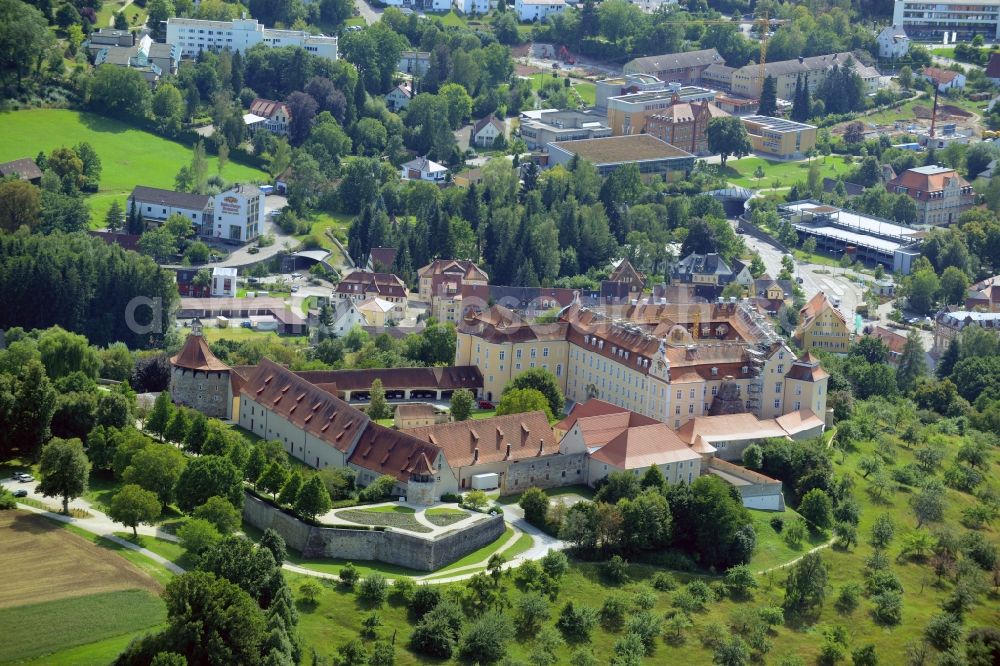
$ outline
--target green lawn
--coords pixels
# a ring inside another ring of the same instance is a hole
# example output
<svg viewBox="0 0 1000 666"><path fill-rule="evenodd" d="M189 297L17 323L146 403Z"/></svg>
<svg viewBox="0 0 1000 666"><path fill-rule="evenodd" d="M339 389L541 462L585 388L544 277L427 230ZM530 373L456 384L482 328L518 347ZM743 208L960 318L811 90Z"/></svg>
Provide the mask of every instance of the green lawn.
<svg viewBox="0 0 1000 666"><path fill-rule="evenodd" d="M462 567L486 562L490 556L498 550L512 538L516 532L509 525L505 527L505 532L493 542L471 553L451 564L435 572L435 575L446 573Z"/></svg>
<svg viewBox="0 0 1000 666"><path fill-rule="evenodd" d="M580 484L554 488L544 489L545 494L551 499L567 496L581 496L586 499L592 499L594 495L594 490L588 486ZM499 499L499 503L507 505L516 504L520 499L521 493L506 495Z"/></svg>
<svg viewBox="0 0 1000 666"><path fill-rule="evenodd" d="M115 532L115 535L153 552L185 569L195 569L196 563L188 554L180 543L141 534L135 537L129 532Z"/></svg>
<svg viewBox="0 0 1000 666"><path fill-rule="evenodd" d="M791 547L782 539L781 535L771 526L770 521L775 517L779 517L786 524L800 517L798 513L789 508L784 512L750 511L754 526L758 536L757 545L752 564L755 571L763 571L782 564L802 555L810 549L826 542L827 538L823 536L810 533L805 541L797 548Z"/></svg>
<svg viewBox="0 0 1000 666"><path fill-rule="evenodd" d="M60 146L71 146L83 141L90 142L101 158L103 168L100 183L100 191L88 198L93 223L101 220L115 198L124 206L126 196L137 185L165 188L172 188L176 172L191 161L191 150L183 145L154 135L121 122L92 114L60 109L31 109L0 114L0 161L36 156L41 151L48 152ZM227 181L267 181L267 175L262 171L230 161L222 172ZM216 158L209 157L209 172L215 174L217 169Z"/></svg>
<svg viewBox="0 0 1000 666"><path fill-rule="evenodd" d="M204 336L210 343L223 339L238 341L255 340L266 338L272 338L277 342L279 338L283 342L293 342L297 344L305 344L307 340L307 336L303 335L281 335L272 331L258 331L231 324L226 328L209 327L204 329Z"/></svg>
<svg viewBox="0 0 1000 666"><path fill-rule="evenodd" d="M811 254L807 253L800 249L793 249L794 257L798 260L813 264L823 265L831 267L839 268L840 264L839 260L828 255L817 252Z"/></svg>
<svg viewBox="0 0 1000 666"><path fill-rule="evenodd" d="M9 662L36 657L162 624L166 617L165 605L159 597L145 590L125 590L60 599L10 608L0 609L0 622L5 638L0 643L0 662Z"/></svg>
<svg viewBox="0 0 1000 666"><path fill-rule="evenodd" d="M413 508L404 506L392 505L371 507L363 511L367 512L382 513L414 514L417 512Z"/></svg>
<svg viewBox="0 0 1000 666"><path fill-rule="evenodd" d="M31 659L20 663L26 666L104 666L111 663L120 655L133 639L139 638L150 633L155 633L163 629L166 625L155 625L144 629L99 640Z"/></svg>
<svg viewBox="0 0 1000 666"><path fill-rule="evenodd" d="M475 420L487 419L492 418L496 416L496 412L495 408L486 410L477 408L472 411L471 418Z"/></svg>
<svg viewBox="0 0 1000 666"><path fill-rule="evenodd" d="M456 523L467 518L470 514L463 510L446 507L441 507L426 510L425 515L428 520L435 525L443 527Z"/></svg>
<svg viewBox="0 0 1000 666"><path fill-rule="evenodd" d="M807 178L809 167L808 161L796 162L789 162L769 160L758 157L748 157L738 160L730 160L720 174L731 183L753 189L775 187L775 181L780 181L779 187L789 187L798 182L804 182ZM818 164L821 177L835 178L840 174L846 174L852 167L843 163L842 158L831 156L825 159L821 157L814 158L814 162ZM758 167L763 167L764 175L759 181L754 175Z"/></svg>
<svg viewBox="0 0 1000 666"><path fill-rule="evenodd" d="M951 59L955 59L955 49L952 47L939 47L930 49L931 53L934 55Z"/></svg>
<svg viewBox="0 0 1000 666"><path fill-rule="evenodd" d="M403 577L413 577L425 575L429 572L416 570L372 560L358 561L353 561L340 558L304 558L290 551L288 555L288 562L310 570L328 574L339 575L341 569L349 562L353 563L362 576L378 573L391 578Z"/></svg>

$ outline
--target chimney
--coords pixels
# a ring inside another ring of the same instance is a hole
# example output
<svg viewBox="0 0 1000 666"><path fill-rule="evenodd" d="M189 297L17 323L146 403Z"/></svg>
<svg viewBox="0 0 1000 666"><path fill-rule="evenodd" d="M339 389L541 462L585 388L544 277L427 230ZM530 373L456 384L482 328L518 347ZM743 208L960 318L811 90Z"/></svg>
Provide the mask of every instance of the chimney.
<svg viewBox="0 0 1000 666"><path fill-rule="evenodd" d="M478 447L475 447L473 451L473 464L477 464L479 456L479 451Z"/></svg>
<svg viewBox="0 0 1000 666"><path fill-rule="evenodd" d="M511 454L511 445L508 443L506 446L506 451L504 459L506 460L510 458Z"/></svg>

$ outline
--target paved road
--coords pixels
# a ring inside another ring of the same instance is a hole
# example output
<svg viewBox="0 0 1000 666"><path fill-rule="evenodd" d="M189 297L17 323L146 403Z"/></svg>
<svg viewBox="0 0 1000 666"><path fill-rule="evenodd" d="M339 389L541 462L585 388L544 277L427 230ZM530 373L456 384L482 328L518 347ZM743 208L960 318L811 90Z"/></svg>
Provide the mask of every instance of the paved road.
<svg viewBox="0 0 1000 666"><path fill-rule="evenodd" d="M360 15L365 21L369 25L381 19L381 16L384 10L380 8L374 8L364 0L354 0L355 7L358 11Z"/></svg>

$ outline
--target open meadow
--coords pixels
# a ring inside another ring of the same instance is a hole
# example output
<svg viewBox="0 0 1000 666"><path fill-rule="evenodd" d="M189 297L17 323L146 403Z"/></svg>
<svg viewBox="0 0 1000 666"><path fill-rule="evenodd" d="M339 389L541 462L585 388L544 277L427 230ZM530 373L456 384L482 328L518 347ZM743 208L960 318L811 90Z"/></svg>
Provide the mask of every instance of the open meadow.
<svg viewBox="0 0 1000 666"><path fill-rule="evenodd" d="M136 185L173 189L174 178L179 169L191 161L192 150L181 144L133 127L125 123L92 114L60 109L31 109L0 113L0 161L8 161L26 157L34 158L40 152L50 153L54 148L86 142L91 144L101 159L102 169L99 192L86 197L91 213L92 226L101 226L103 218L114 199L118 199L124 209L126 197ZM221 174L229 182L265 181L268 177L263 171L230 161ZM217 173L217 158L209 156L209 173Z"/></svg>

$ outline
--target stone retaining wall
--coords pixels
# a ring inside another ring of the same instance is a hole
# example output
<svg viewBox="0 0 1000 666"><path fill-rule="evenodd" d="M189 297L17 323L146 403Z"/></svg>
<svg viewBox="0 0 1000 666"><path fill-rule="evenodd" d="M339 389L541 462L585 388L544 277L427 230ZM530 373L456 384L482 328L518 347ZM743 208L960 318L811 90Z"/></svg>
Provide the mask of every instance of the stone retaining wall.
<svg viewBox="0 0 1000 666"><path fill-rule="evenodd" d="M308 558L326 557L353 560L374 560L422 571L433 571L452 563L499 538L505 529L502 516L485 516L479 521L467 527L445 533L435 538L425 537L387 528L383 531L312 526L248 493L244 503L244 518L252 525L261 530L272 528L283 537L287 545Z"/></svg>

